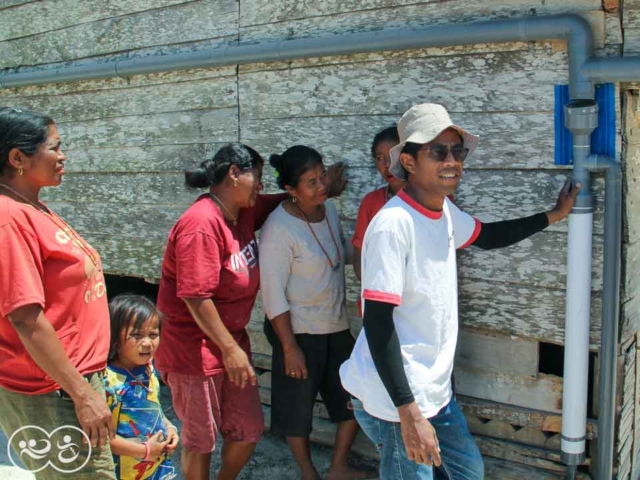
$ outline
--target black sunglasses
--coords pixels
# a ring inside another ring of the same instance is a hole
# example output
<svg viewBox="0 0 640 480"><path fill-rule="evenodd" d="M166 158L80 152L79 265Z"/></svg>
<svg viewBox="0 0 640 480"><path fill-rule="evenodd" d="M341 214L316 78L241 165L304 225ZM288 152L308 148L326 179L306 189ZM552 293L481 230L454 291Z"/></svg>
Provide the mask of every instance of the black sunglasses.
<svg viewBox="0 0 640 480"><path fill-rule="evenodd" d="M457 144L450 147L442 144L433 144L423 148L424 151L428 151L431 158L439 162L444 162L448 157L449 153L451 153L452 157L457 161L463 162L466 158L470 150L461 144Z"/></svg>

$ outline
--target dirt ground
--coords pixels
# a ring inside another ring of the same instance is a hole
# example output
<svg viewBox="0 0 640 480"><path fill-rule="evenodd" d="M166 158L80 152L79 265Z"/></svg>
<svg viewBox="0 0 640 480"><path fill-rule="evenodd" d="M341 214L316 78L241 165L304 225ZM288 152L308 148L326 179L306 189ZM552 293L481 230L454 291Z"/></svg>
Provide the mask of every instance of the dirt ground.
<svg viewBox="0 0 640 480"><path fill-rule="evenodd" d="M267 434L258 445L256 451L239 477L239 480L298 480L300 475L284 439ZM7 439L0 430L0 480L33 480L34 476L12 465L9 459L7 451ZM323 477L330 465L331 451L329 447L313 444L312 449L312 455L319 472ZM171 404L170 392L163 386L161 401L170 420L179 426L180 422L175 417ZM220 465L220 449L218 448L213 456L210 479L215 479L215 474L218 470ZM353 459L356 466L365 467L369 469L375 469L375 462L354 455ZM179 452L176 452L175 462L179 469Z"/></svg>

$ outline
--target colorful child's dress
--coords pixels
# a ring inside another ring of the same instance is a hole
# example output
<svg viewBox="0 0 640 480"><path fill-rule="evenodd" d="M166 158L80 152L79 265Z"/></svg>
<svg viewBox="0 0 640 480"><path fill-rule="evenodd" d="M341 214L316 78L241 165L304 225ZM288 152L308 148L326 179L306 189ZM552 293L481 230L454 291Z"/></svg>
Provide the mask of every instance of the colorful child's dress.
<svg viewBox="0 0 640 480"><path fill-rule="evenodd" d="M113 365L108 365L105 380L105 387L108 405L111 409L114 422L117 427L116 434L121 437L142 443L161 430L167 439L167 425L170 425L163 413L159 400L160 388L159 382L151 364L138 367L130 371ZM170 480L178 477L175 467L169 459L164 456L157 461L146 461L136 458L113 454L116 467L116 477L120 480Z"/></svg>

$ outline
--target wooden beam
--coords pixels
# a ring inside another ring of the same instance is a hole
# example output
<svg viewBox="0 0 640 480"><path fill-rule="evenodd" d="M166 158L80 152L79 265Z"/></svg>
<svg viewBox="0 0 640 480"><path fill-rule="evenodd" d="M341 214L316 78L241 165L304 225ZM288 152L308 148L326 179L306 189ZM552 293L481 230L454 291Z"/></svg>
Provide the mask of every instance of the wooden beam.
<svg viewBox="0 0 640 480"><path fill-rule="evenodd" d="M483 455L505 460L519 464L543 469L558 473L565 473L566 467L561 461L560 452L556 452L544 449L526 446L514 443L476 435L475 439ZM584 465L589 465L590 461L588 458Z"/></svg>
<svg viewBox="0 0 640 480"><path fill-rule="evenodd" d="M459 394L532 409L560 413L562 408L562 378L551 375L540 374L536 377L512 376L486 372L471 371L460 368L455 368L456 389Z"/></svg>
<svg viewBox="0 0 640 480"><path fill-rule="evenodd" d="M457 368L462 368L472 371L481 371L520 376L536 376L538 368L538 342L501 335L491 335L460 329L459 331L455 362Z"/></svg>
<svg viewBox="0 0 640 480"><path fill-rule="evenodd" d="M463 410L467 415L471 415L485 419L496 419L505 421L512 425L516 425L522 427L534 428L544 432L553 433L561 433L562 417L556 413L547 412L531 409L523 408L503 403L499 403L475 398L462 395L458 395L457 400ZM597 435L597 421L589 419L587 423L587 439L595 439Z"/></svg>

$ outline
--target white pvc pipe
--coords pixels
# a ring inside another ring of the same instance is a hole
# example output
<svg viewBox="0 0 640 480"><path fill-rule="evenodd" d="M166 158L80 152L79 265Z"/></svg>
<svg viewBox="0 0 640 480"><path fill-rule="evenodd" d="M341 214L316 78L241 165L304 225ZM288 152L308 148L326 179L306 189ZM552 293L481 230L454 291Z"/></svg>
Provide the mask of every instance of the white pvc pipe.
<svg viewBox="0 0 640 480"><path fill-rule="evenodd" d="M576 465L584 461L585 449L589 360L590 304L591 284L592 230L593 213L574 213L569 215L566 314L563 396L562 438L561 445L563 453L567 455L568 464Z"/></svg>

